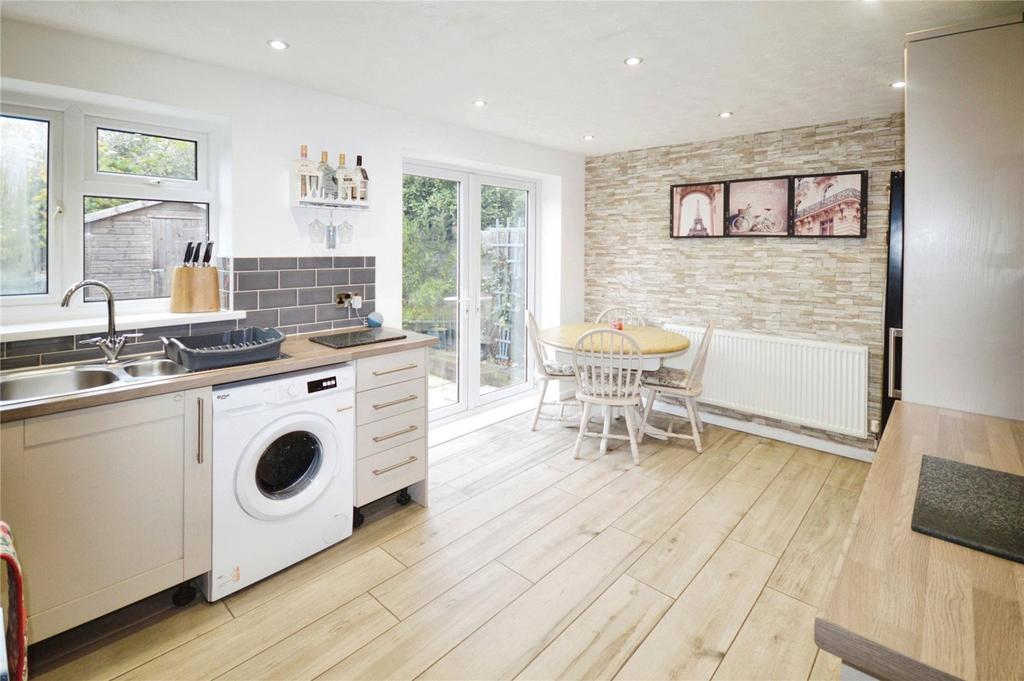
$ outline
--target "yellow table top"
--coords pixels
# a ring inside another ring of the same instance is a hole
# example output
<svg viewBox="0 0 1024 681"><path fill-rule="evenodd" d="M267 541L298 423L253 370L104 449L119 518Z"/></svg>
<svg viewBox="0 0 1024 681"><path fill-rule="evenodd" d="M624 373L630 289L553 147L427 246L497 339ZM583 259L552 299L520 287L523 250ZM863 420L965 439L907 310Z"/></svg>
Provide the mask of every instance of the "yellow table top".
<svg viewBox="0 0 1024 681"><path fill-rule="evenodd" d="M684 353L690 346L690 341L684 336L657 327L625 325L624 331L635 339L643 355L664 357ZM562 350L573 350L578 339L587 332L595 329L612 327L605 323L577 323L548 328L540 331L539 336L540 342Z"/></svg>

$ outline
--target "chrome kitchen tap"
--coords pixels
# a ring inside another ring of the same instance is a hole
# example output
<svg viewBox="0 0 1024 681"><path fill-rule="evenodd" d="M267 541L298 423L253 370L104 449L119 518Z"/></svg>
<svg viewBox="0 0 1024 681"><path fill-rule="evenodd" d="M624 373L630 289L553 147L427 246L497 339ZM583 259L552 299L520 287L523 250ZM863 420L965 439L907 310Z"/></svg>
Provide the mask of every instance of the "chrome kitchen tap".
<svg viewBox="0 0 1024 681"><path fill-rule="evenodd" d="M98 337L81 341L82 344L97 345L106 357L106 364L116 363L120 352L128 339L141 337L140 333L117 335L115 327L115 302L113 293L107 285L97 280L83 280L69 288L65 293L61 303L61 307L68 307L73 294L80 289L89 286L95 286L103 291L107 300L107 316L108 328L106 337Z"/></svg>

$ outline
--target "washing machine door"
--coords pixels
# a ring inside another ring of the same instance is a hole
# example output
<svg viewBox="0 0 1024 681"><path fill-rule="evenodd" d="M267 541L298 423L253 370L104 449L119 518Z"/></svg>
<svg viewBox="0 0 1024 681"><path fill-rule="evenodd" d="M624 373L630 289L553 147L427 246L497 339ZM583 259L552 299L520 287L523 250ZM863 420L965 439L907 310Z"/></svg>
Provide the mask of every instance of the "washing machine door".
<svg viewBox="0 0 1024 681"><path fill-rule="evenodd" d="M291 516L309 507L324 493L335 475L341 457L334 425L323 416L311 413L299 413L277 420L264 428L252 439L240 458L236 474L236 495L241 506L247 513L259 519L270 520Z"/></svg>

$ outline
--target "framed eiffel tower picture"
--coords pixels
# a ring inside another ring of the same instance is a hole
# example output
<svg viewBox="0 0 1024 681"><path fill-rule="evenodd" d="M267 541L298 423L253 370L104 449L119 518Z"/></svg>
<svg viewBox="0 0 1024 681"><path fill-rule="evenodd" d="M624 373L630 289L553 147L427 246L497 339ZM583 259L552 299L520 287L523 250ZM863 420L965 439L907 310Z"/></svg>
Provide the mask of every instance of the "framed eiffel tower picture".
<svg viewBox="0 0 1024 681"><path fill-rule="evenodd" d="M725 182L672 185L670 189L670 238L704 238L725 236Z"/></svg>

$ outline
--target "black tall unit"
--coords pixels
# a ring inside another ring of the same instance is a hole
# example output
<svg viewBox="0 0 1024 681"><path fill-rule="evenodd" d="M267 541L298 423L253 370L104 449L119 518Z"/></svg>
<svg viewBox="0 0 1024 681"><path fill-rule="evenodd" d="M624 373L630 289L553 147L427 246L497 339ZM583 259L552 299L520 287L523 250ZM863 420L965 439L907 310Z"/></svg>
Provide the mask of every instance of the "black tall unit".
<svg viewBox="0 0 1024 681"><path fill-rule="evenodd" d="M904 216L904 171L893 171L890 178L888 249L887 284L885 297L884 316L883 392L882 397L881 429L883 432L895 401L901 397L901 376L903 311L903 238Z"/></svg>

